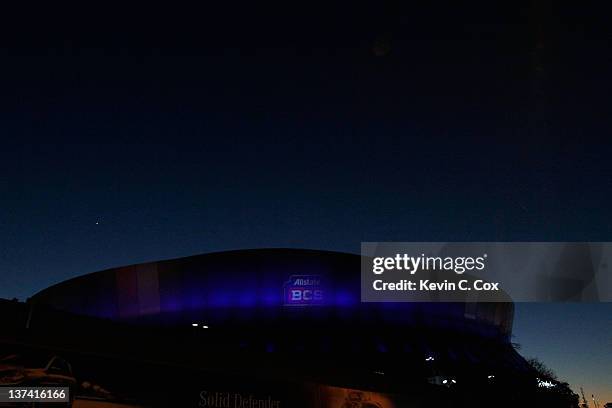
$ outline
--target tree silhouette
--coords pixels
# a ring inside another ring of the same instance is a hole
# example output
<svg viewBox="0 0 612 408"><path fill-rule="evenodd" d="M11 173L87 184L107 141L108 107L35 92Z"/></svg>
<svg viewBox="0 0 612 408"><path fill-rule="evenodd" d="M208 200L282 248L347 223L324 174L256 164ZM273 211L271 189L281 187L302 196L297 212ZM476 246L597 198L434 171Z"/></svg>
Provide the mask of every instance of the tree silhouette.
<svg viewBox="0 0 612 408"><path fill-rule="evenodd" d="M552 380L556 381L558 379L556 374L542 362L536 358L531 358L526 361L531 365L531 366L537 373L540 378L544 380Z"/></svg>

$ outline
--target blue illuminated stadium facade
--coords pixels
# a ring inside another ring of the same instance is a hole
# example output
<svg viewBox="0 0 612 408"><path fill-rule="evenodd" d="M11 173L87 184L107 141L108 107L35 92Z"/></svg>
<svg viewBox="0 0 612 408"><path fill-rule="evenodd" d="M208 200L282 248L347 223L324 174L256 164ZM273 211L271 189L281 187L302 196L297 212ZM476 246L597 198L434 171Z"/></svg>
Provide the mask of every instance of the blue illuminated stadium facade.
<svg viewBox="0 0 612 408"><path fill-rule="evenodd" d="M44 290L33 297L34 302L77 314L146 326L171 329L206 326L209 330L205 341L225 349L250 351L368 353L398 352L408 359L419 361L432 357L441 365L444 361L457 366L479 366L484 369L527 370L525 362L510 346L513 311L513 303L360 303L360 257L356 255L322 251L283 249L263 249L215 253L115 268L75 278Z"/></svg>

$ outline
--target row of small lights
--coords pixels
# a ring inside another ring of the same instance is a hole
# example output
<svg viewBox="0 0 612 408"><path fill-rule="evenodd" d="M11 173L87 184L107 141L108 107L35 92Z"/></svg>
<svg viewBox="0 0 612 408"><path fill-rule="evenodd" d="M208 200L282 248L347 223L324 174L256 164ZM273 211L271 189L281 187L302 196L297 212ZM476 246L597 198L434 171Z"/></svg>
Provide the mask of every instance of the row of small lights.
<svg viewBox="0 0 612 408"><path fill-rule="evenodd" d="M199 327L199 324L197 323L192 323L192 327ZM206 325L202 325L201 327L205 329L207 329L210 327Z"/></svg>
<svg viewBox="0 0 612 408"><path fill-rule="evenodd" d="M433 356L429 356L424 360L428 362L435 361L435 359ZM491 380L495 378L495 376L493 375L488 375L487 378ZM447 384L448 382L449 381L445 379L444 381L443 379L443 384ZM456 383L456 382L453 378L451 381L452 383Z"/></svg>
<svg viewBox="0 0 612 408"><path fill-rule="evenodd" d="M544 381L538 378L538 385L541 387L545 387L549 388L555 386L555 384L547 381ZM435 361L435 358L433 356L429 356L424 360L429 362L431 361ZM384 375L384 372L379 371L375 371L375 373L380 375ZM199 327L199 323L192 323L192 327ZM493 375L488 375L487 378L489 379L493 379L496 377ZM209 326L205 325L200 326L205 329L209 329ZM451 380L452 384L456 384L456 380L452 379ZM447 384L448 380L444 379L446 380L443 380L443 384Z"/></svg>

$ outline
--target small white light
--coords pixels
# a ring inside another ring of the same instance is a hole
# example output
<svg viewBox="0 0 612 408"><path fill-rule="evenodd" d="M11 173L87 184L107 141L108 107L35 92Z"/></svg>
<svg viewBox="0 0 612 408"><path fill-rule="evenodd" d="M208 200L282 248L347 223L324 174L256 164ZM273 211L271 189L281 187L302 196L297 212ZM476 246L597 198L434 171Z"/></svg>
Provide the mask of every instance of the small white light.
<svg viewBox="0 0 612 408"><path fill-rule="evenodd" d="M202 328L207 329L210 327L206 325L202 325Z"/></svg>
<svg viewBox="0 0 612 408"><path fill-rule="evenodd" d="M434 357L432 356L430 356L426 358L425 361L434 361Z"/></svg>
<svg viewBox="0 0 612 408"><path fill-rule="evenodd" d="M456 384L456 380L452 379L454 380L451 380L453 384Z"/></svg>
<svg viewBox="0 0 612 408"><path fill-rule="evenodd" d="M495 377L496 376L492 375L490 375L486 378L491 379Z"/></svg>
<svg viewBox="0 0 612 408"><path fill-rule="evenodd" d="M557 386L552 381L542 380L538 378L537 377L538 386L540 387L551 388Z"/></svg>
<svg viewBox="0 0 612 408"><path fill-rule="evenodd" d="M444 383L442 384L445 384L449 381L445 379L446 380L441 381Z"/></svg>
<svg viewBox="0 0 612 408"><path fill-rule="evenodd" d="M198 327L198 323L192 323L193 328L194 327Z"/></svg>

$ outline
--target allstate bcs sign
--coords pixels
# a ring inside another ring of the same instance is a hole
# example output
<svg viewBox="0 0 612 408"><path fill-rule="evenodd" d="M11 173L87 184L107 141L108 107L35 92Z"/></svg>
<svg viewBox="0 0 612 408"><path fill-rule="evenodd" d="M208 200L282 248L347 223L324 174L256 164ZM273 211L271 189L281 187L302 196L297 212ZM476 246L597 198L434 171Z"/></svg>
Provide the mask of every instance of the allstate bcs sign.
<svg viewBox="0 0 612 408"><path fill-rule="evenodd" d="M287 306L296 306L319 305L324 304L324 292L321 277L317 275L292 275L284 285L284 304Z"/></svg>

